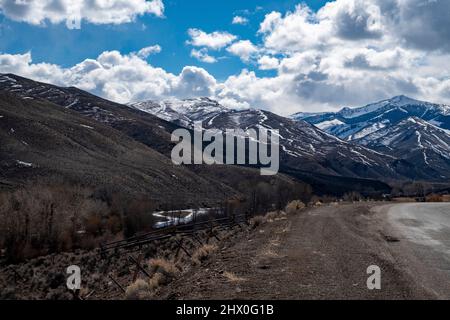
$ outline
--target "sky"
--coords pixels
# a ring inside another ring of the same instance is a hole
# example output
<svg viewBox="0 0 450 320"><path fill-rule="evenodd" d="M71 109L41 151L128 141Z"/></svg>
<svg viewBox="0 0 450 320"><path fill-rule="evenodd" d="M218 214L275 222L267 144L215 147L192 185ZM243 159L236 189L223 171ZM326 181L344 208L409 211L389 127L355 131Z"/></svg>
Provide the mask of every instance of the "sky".
<svg viewBox="0 0 450 320"><path fill-rule="evenodd" d="M284 115L300 112L315 112L363 105L402 94L433 102L450 103L450 0L310 0L306 1L284 0L239 0L216 1L192 0L0 0L0 72L17 74L37 80L63 86L76 86L108 99L123 103L140 101L208 96L231 108L260 108Z"/></svg>

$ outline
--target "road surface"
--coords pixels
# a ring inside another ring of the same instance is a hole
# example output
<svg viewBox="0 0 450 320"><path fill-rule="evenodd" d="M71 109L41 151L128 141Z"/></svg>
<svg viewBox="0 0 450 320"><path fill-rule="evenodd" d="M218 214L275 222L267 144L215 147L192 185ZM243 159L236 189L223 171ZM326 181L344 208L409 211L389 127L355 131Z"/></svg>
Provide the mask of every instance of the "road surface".
<svg viewBox="0 0 450 320"><path fill-rule="evenodd" d="M391 206L387 208L387 219L390 225L396 230L399 235L400 240L405 244L402 249L406 250L402 253L406 258L411 260L411 268L417 275L417 281L439 298L450 298L450 203L409 203Z"/></svg>
<svg viewBox="0 0 450 320"><path fill-rule="evenodd" d="M176 281L163 291L161 297L167 299L431 299L450 298L449 275L449 204L401 204L357 203L313 208L277 221L265 224L254 232L244 234L240 240L226 245L205 265L189 270L182 279ZM368 290L367 285L367 268L373 264L381 268L381 290Z"/></svg>

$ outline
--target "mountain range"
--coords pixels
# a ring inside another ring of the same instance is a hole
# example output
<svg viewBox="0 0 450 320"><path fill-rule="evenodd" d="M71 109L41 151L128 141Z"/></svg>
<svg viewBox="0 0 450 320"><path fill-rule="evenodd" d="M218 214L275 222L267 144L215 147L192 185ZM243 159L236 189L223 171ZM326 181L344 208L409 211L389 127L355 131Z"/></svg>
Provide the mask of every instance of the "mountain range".
<svg viewBox="0 0 450 320"><path fill-rule="evenodd" d="M169 159L174 144L171 140L171 133L178 128L192 129L194 122L201 121L204 128L225 129L278 129L280 135L281 179L310 184L316 193L339 194L355 190L365 193L388 193L390 189L389 182L417 180L446 182L450 176L450 120L450 107L442 105L418 101L402 96L359 108L345 108L335 113L299 113L289 117L283 117L260 109L232 110L207 97L186 100L144 101L127 105L115 103L98 97L73 87L65 88L38 82L11 74L0 75L0 131L3 137L11 140L7 149L0 147L0 155L3 183L11 183L26 170L18 170L18 166L33 170L34 163L44 162L50 170L55 159L66 166L57 173L64 176L69 171L74 177L79 170L75 163L88 163L92 168L97 161L101 167L118 160L117 154L127 155L123 161L123 168L115 167L112 173L99 175L116 184L119 179L127 180L118 172L127 173L130 187L134 184L150 190L159 198L164 194L179 194L185 197L217 199L241 192L235 188L240 176L252 176L256 179L258 170L234 166L193 166L175 167ZM32 152L19 141L33 136L33 131L39 129L31 126L20 138L14 138L11 128L25 129L27 121L48 125L44 117L54 113L61 125L53 124L52 133L60 139L58 146L73 146L69 142L77 141L76 148L58 155L53 154L62 151L55 147L51 148L52 136L46 127L48 135L35 140L32 145L37 149ZM152 170L154 165L160 175L158 183L143 183L146 170L139 171L140 167ZM89 161L78 158L78 144L86 144L90 156ZM133 160L138 156L132 152L147 154L148 163ZM170 180L174 177L183 177L185 183ZM91 170L91 178L99 180L96 176L96 170ZM96 140L101 130L101 142L90 143ZM38 147L38 140L49 142ZM3 168L10 168L11 172L5 175ZM20 124L11 123L13 116ZM37 158L25 156L33 153ZM133 173L124 168L133 168ZM67 161L59 161L65 157Z"/></svg>
<svg viewBox="0 0 450 320"><path fill-rule="evenodd" d="M282 169L288 172L305 175L317 174L368 179L382 179L387 177L391 179L445 179L447 171L444 163L439 170L422 165L416 165L415 159L403 159L399 155L389 150L362 143L356 143L337 136L334 131L322 126L324 122L329 123L337 120L324 120L318 123L311 122L311 117L319 117L320 114L309 115L303 114L305 120L300 119L298 114L290 118L282 117L267 111L255 109L241 110L231 110L208 98L200 98L185 100L171 100L160 102L150 101L133 104L130 106L162 118L170 122L190 126L196 121L203 121L203 128L214 128L224 130L228 128L255 129L262 127L270 129L278 129L280 134L281 158ZM358 113L363 117L363 111L357 109L353 115L354 116ZM345 114L350 117L350 110L346 110ZM329 113L321 116L329 117Z"/></svg>
<svg viewBox="0 0 450 320"><path fill-rule="evenodd" d="M354 109L344 108L340 111L335 113L300 113L292 115L291 118L297 121L306 121L326 132L346 141L361 145L412 163L419 167L426 168L430 176L436 179L450 179L450 106L415 100L404 96L397 97Z"/></svg>
<svg viewBox="0 0 450 320"><path fill-rule="evenodd" d="M240 179L244 176L249 180L282 182L293 186L306 185L286 176L275 177L270 180L259 176L259 170L235 166L217 166L214 171L206 166L186 167L174 165L169 156L174 145L171 141L171 133L180 127L150 114L94 96L76 88L62 88L9 74L0 76L0 188L13 189L30 181L48 183L59 181L96 187L103 187L126 193L148 196L157 203L179 208L202 206L212 206L228 198L245 194L246 190L239 186Z"/></svg>

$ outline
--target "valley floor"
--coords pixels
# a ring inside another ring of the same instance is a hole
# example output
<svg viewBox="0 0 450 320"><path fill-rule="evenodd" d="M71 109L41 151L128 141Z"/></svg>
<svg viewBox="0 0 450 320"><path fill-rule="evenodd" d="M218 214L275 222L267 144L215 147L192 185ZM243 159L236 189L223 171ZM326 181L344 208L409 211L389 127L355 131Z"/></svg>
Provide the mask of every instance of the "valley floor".
<svg viewBox="0 0 450 320"><path fill-rule="evenodd" d="M165 299L427 299L450 298L449 273L444 271L450 269L450 263L446 256L430 254L436 249L431 247L425 248L413 238L421 236L420 232L406 236L401 226L392 217L402 213L405 205L381 205L377 203L358 203L317 207L264 224L253 232L244 235L234 245L224 248L200 268L194 269L162 290L160 298ZM367 268L372 265L381 267L381 290L367 290ZM420 207L428 204L408 204L409 208ZM450 210L450 204L440 204ZM424 252L428 252L427 259L423 259ZM410 222L421 217L410 218Z"/></svg>

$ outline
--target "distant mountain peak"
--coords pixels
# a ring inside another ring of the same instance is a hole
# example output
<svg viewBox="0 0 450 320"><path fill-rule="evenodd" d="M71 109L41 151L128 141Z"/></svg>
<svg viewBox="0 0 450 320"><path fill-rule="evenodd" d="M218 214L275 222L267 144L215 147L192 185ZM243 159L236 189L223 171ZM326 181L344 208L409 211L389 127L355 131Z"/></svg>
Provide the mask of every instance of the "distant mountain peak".
<svg viewBox="0 0 450 320"><path fill-rule="evenodd" d="M426 103L409 97L405 95L399 95L387 100L388 101L389 101L392 103L403 104L401 105L410 104Z"/></svg>
<svg viewBox="0 0 450 320"><path fill-rule="evenodd" d="M151 101L153 100L139 102L130 104L131 107L151 114L170 122L174 122L185 127L192 127L195 121L202 121L224 112L230 111L232 109L227 108L219 103L219 102L208 97L201 97L197 98L181 99L176 98L172 98L159 101Z"/></svg>
<svg viewBox="0 0 450 320"><path fill-rule="evenodd" d="M438 108L445 105L427 102L426 101L418 100L404 95L400 95L384 101L390 104L396 106L420 105L429 107L430 108Z"/></svg>

